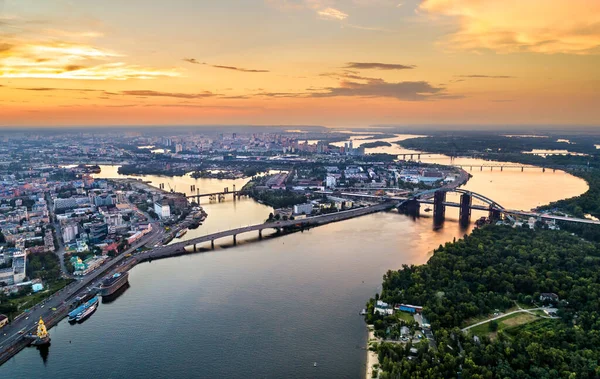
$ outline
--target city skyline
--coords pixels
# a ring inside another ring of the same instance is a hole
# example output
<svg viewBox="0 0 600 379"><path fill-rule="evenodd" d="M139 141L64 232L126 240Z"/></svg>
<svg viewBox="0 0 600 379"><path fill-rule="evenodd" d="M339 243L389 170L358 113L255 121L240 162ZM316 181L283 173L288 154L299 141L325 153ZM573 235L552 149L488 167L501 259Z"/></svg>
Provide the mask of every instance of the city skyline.
<svg viewBox="0 0 600 379"><path fill-rule="evenodd" d="M600 114L597 105L600 101L600 3L582 0L509 2L464 0L389 1L385 0L337 0L175 1L160 4L134 0L125 3L57 0L0 0L0 126L101 126L108 125L293 124L358 127L387 124L400 125L595 125Z"/></svg>

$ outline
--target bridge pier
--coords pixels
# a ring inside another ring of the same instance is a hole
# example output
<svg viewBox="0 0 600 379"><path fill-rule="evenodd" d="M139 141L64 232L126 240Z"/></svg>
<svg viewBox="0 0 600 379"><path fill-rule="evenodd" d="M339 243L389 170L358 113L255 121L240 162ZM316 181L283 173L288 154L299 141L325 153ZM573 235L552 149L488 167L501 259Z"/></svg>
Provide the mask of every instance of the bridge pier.
<svg viewBox="0 0 600 379"><path fill-rule="evenodd" d="M483 170L483 166L481 166L480 169L481 172Z"/></svg>
<svg viewBox="0 0 600 379"><path fill-rule="evenodd" d="M419 216L420 208L420 204L417 199L409 199L404 202L399 210L400 211L405 213L412 217L417 217Z"/></svg>
<svg viewBox="0 0 600 379"><path fill-rule="evenodd" d="M501 168L501 173L503 170L503 166L499 167Z"/></svg>
<svg viewBox="0 0 600 379"><path fill-rule="evenodd" d="M439 224L443 222L445 217L445 207L444 203L446 200L446 191L436 191L434 194L434 223Z"/></svg>
<svg viewBox="0 0 600 379"><path fill-rule="evenodd" d="M496 209L493 205L490 205L489 212L489 216L488 216L490 221L493 222L497 221L501 219L501 214L500 210Z"/></svg>
<svg viewBox="0 0 600 379"><path fill-rule="evenodd" d="M196 253L197 251L197 244L194 244L193 247L193 252Z"/></svg>
<svg viewBox="0 0 600 379"><path fill-rule="evenodd" d="M214 250L215 249L214 240L211 240L211 249Z"/></svg>
<svg viewBox="0 0 600 379"><path fill-rule="evenodd" d="M233 237L233 243L235 247L237 244L237 235L234 234Z"/></svg>
<svg viewBox="0 0 600 379"><path fill-rule="evenodd" d="M465 193L461 195L460 202L460 207L459 220L461 225L465 226L469 224L471 215L472 197L470 194Z"/></svg>
<svg viewBox="0 0 600 379"><path fill-rule="evenodd" d="M521 167L521 171L523 172L524 171L524 167Z"/></svg>
<svg viewBox="0 0 600 379"><path fill-rule="evenodd" d="M261 228L258 232L259 238L259 240L262 240L263 236L262 235L262 230Z"/></svg>
<svg viewBox="0 0 600 379"><path fill-rule="evenodd" d="M546 171L545 167L542 167L542 172L545 172Z"/></svg>

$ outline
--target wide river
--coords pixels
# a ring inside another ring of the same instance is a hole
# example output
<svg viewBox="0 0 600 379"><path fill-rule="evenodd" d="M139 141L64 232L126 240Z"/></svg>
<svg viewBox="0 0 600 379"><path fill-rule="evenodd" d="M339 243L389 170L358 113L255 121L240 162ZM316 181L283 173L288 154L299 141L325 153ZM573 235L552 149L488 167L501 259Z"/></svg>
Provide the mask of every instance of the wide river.
<svg viewBox="0 0 600 379"><path fill-rule="evenodd" d="M0 378L188 378L193 377L218 378L364 378L366 355L366 327L358 313L368 299L379 291L383 274L404 264L421 264L427 261L433 249L468 232L451 219L434 231L431 218L426 216L415 219L393 212L376 214L316 228L306 232L256 241L256 235L240 236L238 246L232 248L230 239L222 239L216 250L141 264L131 271L129 288L113 302L101 304L96 313L82 324L70 325L64 320L50 331L52 342L48 355L43 358L35 348L27 348L0 368ZM556 200L581 194L588 189L584 181L562 172L543 172L539 169L479 171L478 167L465 188L488 196L507 208L527 209ZM263 221L272 210L247 198L234 202L229 196L223 203L202 203L209 216L200 228L189 231L185 238ZM204 192L242 186L247 180L220 180L145 176L155 186L161 183L189 193L191 183ZM119 177L115 167L105 166L97 177L110 178ZM451 162L447 157L422 155L421 160L444 164ZM461 158L453 163L478 166L484 162ZM407 153L401 147L392 146L393 153ZM386 152L384 147L372 151Z"/></svg>

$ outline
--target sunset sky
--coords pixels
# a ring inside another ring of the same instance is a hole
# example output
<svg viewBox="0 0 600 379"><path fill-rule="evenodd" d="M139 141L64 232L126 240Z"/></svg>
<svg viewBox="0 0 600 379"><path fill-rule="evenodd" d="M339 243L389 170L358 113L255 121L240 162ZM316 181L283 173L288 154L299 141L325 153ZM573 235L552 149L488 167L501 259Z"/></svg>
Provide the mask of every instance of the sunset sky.
<svg viewBox="0 0 600 379"><path fill-rule="evenodd" d="M339 127L380 125L453 124L526 124L599 125L600 116L600 0L119 0L0 0L0 126L268 124L306 124Z"/></svg>

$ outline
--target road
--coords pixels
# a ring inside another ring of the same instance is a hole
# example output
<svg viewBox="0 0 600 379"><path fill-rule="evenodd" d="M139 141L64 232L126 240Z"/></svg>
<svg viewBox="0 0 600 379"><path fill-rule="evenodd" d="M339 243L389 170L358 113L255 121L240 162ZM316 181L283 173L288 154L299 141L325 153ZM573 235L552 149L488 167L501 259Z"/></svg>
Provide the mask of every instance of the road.
<svg viewBox="0 0 600 379"><path fill-rule="evenodd" d="M483 321L474 324L464 328L461 330L464 332L472 328L477 326L482 325L491 321L501 319L513 314L520 313L529 313L537 317L548 318L549 318L553 319L558 317L536 315L533 311L541 310L545 310L549 308L543 307L539 307L541 308L524 309L520 309L507 313L492 317Z"/></svg>
<svg viewBox="0 0 600 379"><path fill-rule="evenodd" d="M72 283L51 296L43 303L38 304L30 309L28 313L10 323L1 329L0 342L0 363L1 365L3 355L8 347L24 337L22 335L32 331L37 327L37 322L41 316L45 320L51 318L55 314L60 312L69 306L70 300L78 294L83 289L90 289L98 285L107 272L115 269L124 263L123 260L128 253L132 253L138 248L150 243L156 243L157 240L162 239L163 229L157 224L153 224L153 230L146 236L132 246L122 254L106 262L97 269L88 275L77 281ZM18 333L21 329L26 331L22 334ZM54 312L52 308L58 309Z"/></svg>
<svg viewBox="0 0 600 379"><path fill-rule="evenodd" d="M287 227L305 227L316 226L348 219L393 208L395 204L391 202L381 204L328 214L320 216L308 217L304 219L294 220L279 221L257 224L215 233L168 245L158 247L146 253L140 254L141 259L155 258L168 256L177 252L183 251L186 247L230 236L236 236L239 234L267 229L279 229Z"/></svg>

